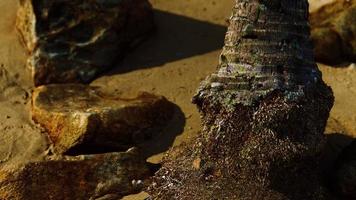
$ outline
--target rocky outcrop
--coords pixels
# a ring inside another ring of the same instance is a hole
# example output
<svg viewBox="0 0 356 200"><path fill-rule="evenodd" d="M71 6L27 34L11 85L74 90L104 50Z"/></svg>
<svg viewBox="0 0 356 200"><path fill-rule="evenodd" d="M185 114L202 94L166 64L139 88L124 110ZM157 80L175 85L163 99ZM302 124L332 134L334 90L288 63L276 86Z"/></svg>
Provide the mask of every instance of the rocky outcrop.
<svg viewBox="0 0 356 200"><path fill-rule="evenodd" d="M311 36L314 44L314 50L317 61L319 61L328 64L339 64L345 62L356 62L356 0L341 0L339 1L334 1L331 3L326 5L311 13L310 20L312 28L312 32Z"/></svg>
<svg viewBox="0 0 356 200"><path fill-rule="evenodd" d="M70 1L52 0L21 0L18 13L17 26L24 44L29 52L29 57L28 64L32 71L35 86L52 83L60 83L87 82L93 79L97 75L110 67L116 62L132 47L142 40L153 29L153 14L148 0L74 0Z"/></svg>
<svg viewBox="0 0 356 200"><path fill-rule="evenodd" d="M40 124L46 129L53 144L54 152L59 154L64 153L78 154L83 151L87 153L92 151L99 152L117 151L124 150L143 140L159 129L170 117L173 112L173 105L161 96L156 96L146 93L142 93L133 98L121 98L117 95L107 94L98 88L77 84L65 84L63 85L49 85L36 88L33 93L33 103L32 114L35 121Z"/></svg>
<svg viewBox="0 0 356 200"><path fill-rule="evenodd" d="M17 200L73 200L86 199L90 200L105 199L119 199L124 196L130 194L140 191L144 185L145 180L151 173L149 165L139 155L136 149L131 149L126 152L97 155L89 155L73 157L54 157L46 161L29 163L22 167L8 172L1 172L0 187L0 199Z"/></svg>

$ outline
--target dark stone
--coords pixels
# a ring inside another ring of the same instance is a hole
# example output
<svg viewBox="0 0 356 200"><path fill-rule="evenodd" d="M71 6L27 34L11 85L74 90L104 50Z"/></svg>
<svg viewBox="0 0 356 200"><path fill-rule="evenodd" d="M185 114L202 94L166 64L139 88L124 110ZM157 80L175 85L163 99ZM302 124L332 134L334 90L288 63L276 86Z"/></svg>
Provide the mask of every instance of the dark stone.
<svg viewBox="0 0 356 200"><path fill-rule="evenodd" d="M36 86L45 84L56 83L70 83L77 82L86 83L94 78L99 74L113 66L123 55L140 41L146 37L149 32L153 29L153 14L151 6L147 0L74 0L70 1L52 0L21 0L18 13L17 26L23 41L30 55L28 62L29 67L32 69L34 82Z"/></svg>

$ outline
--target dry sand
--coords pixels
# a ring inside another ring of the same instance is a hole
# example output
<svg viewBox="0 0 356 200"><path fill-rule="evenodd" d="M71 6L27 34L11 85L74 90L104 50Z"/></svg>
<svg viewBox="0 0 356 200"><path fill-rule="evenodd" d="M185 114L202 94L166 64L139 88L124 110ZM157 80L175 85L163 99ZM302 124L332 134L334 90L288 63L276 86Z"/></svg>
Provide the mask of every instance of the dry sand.
<svg viewBox="0 0 356 200"><path fill-rule="evenodd" d="M332 2L336 0L309 0L310 4L310 11L313 11L324 5Z"/></svg>
<svg viewBox="0 0 356 200"><path fill-rule="evenodd" d="M47 147L46 139L39 128L31 121L29 112L30 106L28 101L31 86L30 81L30 76L29 71L25 69L26 54L17 37L14 26L16 17L17 1L9 0L1 0L0 3L0 75L0 167L8 167L24 163L33 160L37 160L42 158L43 152Z"/></svg>
<svg viewBox="0 0 356 200"><path fill-rule="evenodd" d="M150 161L159 162L163 151L171 145L178 145L193 138L200 132L200 121L198 113L194 105L190 101L201 80L215 70L223 42L226 26L226 21L229 17L233 0L150 0L156 10L157 32L139 48L129 53L124 61L117 64L116 68L94 81L92 85L105 87L108 91L122 93L123 95L140 91L146 91L165 96L180 107L176 112L176 117L160 135L156 137L157 141L144 145L149 147ZM35 160L41 159L47 145L46 137L41 133L41 129L30 120L28 97L32 86L29 70L25 68L26 52L19 42L14 28L17 5L17 0L0 0L0 124L0 166L9 166ZM326 133L332 133L338 132L356 137L356 67L346 67L338 68L320 65L325 81L333 88L336 98L335 106L332 111ZM314 9L320 4L331 0L315 0L311 5L311 9ZM146 195L142 194L128 199L141 199Z"/></svg>

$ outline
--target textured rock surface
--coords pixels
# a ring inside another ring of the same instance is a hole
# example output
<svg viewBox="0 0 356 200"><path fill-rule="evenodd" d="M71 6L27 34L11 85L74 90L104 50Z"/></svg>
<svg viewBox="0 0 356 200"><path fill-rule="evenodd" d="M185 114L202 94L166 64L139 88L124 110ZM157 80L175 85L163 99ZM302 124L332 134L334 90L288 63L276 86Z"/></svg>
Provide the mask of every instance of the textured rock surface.
<svg viewBox="0 0 356 200"><path fill-rule="evenodd" d="M346 198L344 199L355 199L356 197L356 141L353 141L351 144L342 151L334 167L334 169L333 173L335 173L333 178L330 182L335 185L334 186L334 190Z"/></svg>
<svg viewBox="0 0 356 200"><path fill-rule="evenodd" d="M314 45L314 51L317 60L329 64L338 64L344 62L356 62L356 0L339 0L326 5L315 11L311 14L310 18L312 29L312 38Z"/></svg>
<svg viewBox="0 0 356 200"><path fill-rule="evenodd" d="M18 12L17 27L24 43L30 55L28 63L33 72L33 77L35 85L54 83L87 82L91 80L98 74L109 68L132 47L145 37L153 29L153 17L151 7L147 0L75 0L71 1L51 0L20 0L21 5Z"/></svg>
<svg viewBox="0 0 356 200"><path fill-rule="evenodd" d="M147 163L140 157L135 149L131 149L126 152L97 155L89 155L73 157L54 158L50 160L40 162L30 163L18 169L7 172L1 172L0 187L0 199L23 200L32 200L36 199L41 200L73 200L86 199L90 200L99 199L119 199L125 195L131 194L140 191L144 185L144 181L151 173Z"/></svg>
<svg viewBox="0 0 356 200"><path fill-rule="evenodd" d="M126 149L153 133L157 129L163 124L169 120L172 113L173 105L164 98L160 96L156 96L146 93L141 93L137 97L129 99L123 99L116 95L105 94L98 88L77 84L66 84L62 85L54 85L42 86L36 89L33 94L33 119L44 127L47 131L54 146L54 151L57 153L88 151L114 151Z"/></svg>
<svg viewBox="0 0 356 200"><path fill-rule="evenodd" d="M203 131L194 145L188 145L181 150L173 151L166 157L162 167L155 176L149 191L153 199L235 199L254 200L258 199L269 200L296 200L303 199L314 200L331 199L330 195L321 182L320 157L325 141L323 133L333 102L332 90L323 82L320 72L314 62L308 22L308 2L304 0L276 0L272 1L256 0L249 1L236 0L217 72L208 77L202 84L193 100L200 110L203 124Z"/></svg>

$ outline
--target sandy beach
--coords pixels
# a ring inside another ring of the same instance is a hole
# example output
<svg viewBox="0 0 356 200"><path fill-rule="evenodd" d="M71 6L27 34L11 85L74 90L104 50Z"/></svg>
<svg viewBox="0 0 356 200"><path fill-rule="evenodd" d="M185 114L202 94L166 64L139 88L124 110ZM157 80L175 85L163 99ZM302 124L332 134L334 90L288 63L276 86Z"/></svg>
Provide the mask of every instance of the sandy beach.
<svg viewBox="0 0 356 200"><path fill-rule="evenodd" d="M128 53L125 59L117 64L115 68L93 81L91 85L105 88L108 92L119 93L125 96L141 91L145 91L164 96L179 107L173 120L162 132L153 139L157 141L164 141L168 144L156 142L146 144L152 149L149 160L158 164L164 150L168 149L169 145L178 145L193 138L200 132L200 118L196 108L191 102L191 98L194 94L200 82L216 68L224 37L227 23L231 10L233 0L150 0L155 10L155 18L157 26L157 30L149 39L136 49ZM30 96L33 85L31 79L30 70L26 68L26 52L19 41L15 27L17 1L11 0L0 0L0 138L0 167L10 167L31 161L40 160L48 146L47 138L40 127L32 122L30 114ZM348 136L356 137L356 68L355 63L344 67L333 67L319 64L325 82L333 88L335 101L326 130L326 134L341 133ZM314 0L309 7L313 10L330 0L319 1ZM142 199L143 194L129 199Z"/></svg>

